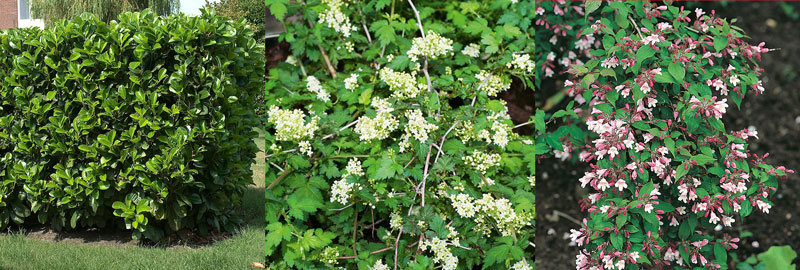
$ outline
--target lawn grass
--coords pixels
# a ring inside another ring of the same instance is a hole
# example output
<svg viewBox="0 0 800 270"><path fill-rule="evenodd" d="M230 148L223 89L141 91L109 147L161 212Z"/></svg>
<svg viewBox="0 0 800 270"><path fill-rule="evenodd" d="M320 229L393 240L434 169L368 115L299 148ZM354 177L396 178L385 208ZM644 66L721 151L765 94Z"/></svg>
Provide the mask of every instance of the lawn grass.
<svg viewBox="0 0 800 270"><path fill-rule="evenodd" d="M251 269L250 262L263 262L264 256L265 199L264 195L265 161L264 147L265 143L263 130L258 129L260 135L256 142L261 150L256 157L257 162L252 166L255 185L250 187L244 196L244 204L241 210L246 223L239 231L231 237L203 247L181 246L159 247L146 247L137 245L89 244L58 242L36 239L21 233L13 233L6 235L0 235L0 270L53 269L143 269L147 270L166 269Z"/></svg>

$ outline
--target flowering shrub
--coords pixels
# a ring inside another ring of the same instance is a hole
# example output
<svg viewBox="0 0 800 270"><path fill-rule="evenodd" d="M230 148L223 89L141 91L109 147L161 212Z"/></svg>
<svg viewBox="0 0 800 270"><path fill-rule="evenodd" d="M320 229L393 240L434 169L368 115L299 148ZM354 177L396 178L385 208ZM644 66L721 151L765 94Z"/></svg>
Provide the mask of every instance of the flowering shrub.
<svg viewBox="0 0 800 270"><path fill-rule="evenodd" d="M720 120L729 107L729 100L738 106L747 92L758 94L764 91L759 76L762 71L758 66L760 54L768 51L762 43L754 46L745 42L741 30L727 21L699 9L692 11L645 2L609 2L602 7L600 2L585 2L589 14L597 10L603 14L592 25L580 30L580 36L593 35L599 46L589 50L592 57L583 64L572 63L569 69L572 78L564 83L568 94L575 98L566 109L552 114L551 119L562 118L564 125L537 138L537 154L551 149L556 156L564 159L575 158L588 163L591 168L579 181L582 187L590 189L590 194L581 201L581 206L588 214L580 229L571 231L572 240L585 248L576 257L577 269L637 269L647 265L660 269L727 269L727 252L737 248L738 237L716 231L715 227L728 227L755 211L770 212L770 198L777 188L777 179L793 172L781 166L774 167L763 162L767 155L758 155L747 150L747 141L758 136L755 130L727 131ZM540 110L534 118L538 132L545 132L545 115Z"/></svg>
<svg viewBox="0 0 800 270"><path fill-rule="evenodd" d="M524 1L428 2L418 5L411 1L367 1L356 3L334 0L300 2L270 1L270 11L283 20L287 30L280 38L291 43L292 55L269 73L267 126L268 164L266 250L268 267L304 269L471 269L476 265L489 269L532 269L534 204L532 139L516 134L504 102L496 96L510 88L513 79L531 87L533 15L533 3Z"/></svg>
<svg viewBox="0 0 800 270"><path fill-rule="evenodd" d="M589 51L598 45L594 33L581 35L581 31L590 25L596 18L585 13L584 1L561 1L540 1L536 3L535 12L537 16L535 22L538 31L535 37L535 41L538 46L535 55L537 68L535 72L535 84L540 86L542 80L564 74L571 64L583 64L594 56Z"/></svg>

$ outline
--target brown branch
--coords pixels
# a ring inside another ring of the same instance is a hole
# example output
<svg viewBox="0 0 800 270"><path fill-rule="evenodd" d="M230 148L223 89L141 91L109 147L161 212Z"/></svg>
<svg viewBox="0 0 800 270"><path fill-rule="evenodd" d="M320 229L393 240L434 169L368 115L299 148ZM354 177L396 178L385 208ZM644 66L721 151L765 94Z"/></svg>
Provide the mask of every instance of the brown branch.
<svg viewBox="0 0 800 270"><path fill-rule="evenodd" d="M328 70L332 77L335 78L337 77L337 73L335 69L333 67L327 54L324 50L322 46L319 44L318 43L318 47L321 53L326 64Z"/></svg>
<svg viewBox="0 0 800 270"><path fill-rule="evenodd" d="M289 174L292 170L293 169L290 169L286 170L278 177L268 186L267 186L266 190L270 190L272 188L279 182Z"/></svg>
<svg viewBox="0 0 800 270"><path fill-rule="evenodd" d="M371 252L369 254L373 255L376 254L389 250L393 249L393 247L391 246L383 248L382 249ZM340 257L335 258L337 259L353 259L357 257L358 256L342 256Z"/></svg>

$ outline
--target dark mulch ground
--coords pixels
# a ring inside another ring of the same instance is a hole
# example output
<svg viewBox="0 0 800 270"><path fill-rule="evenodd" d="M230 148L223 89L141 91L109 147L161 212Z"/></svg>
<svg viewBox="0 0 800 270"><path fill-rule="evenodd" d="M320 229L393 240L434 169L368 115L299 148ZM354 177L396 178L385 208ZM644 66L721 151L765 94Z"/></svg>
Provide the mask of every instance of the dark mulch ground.
<svg viewBox="0 0 800 270"><path fill-rule="evenodd" d="M704 2L699 4L690 3L690 8L701 7L708 11L714 9L723 17L739 19L737 23L752 39L751 43L766 42L767 47L781 49L763 55L762 66L766 71L763 80L766 90L763 95L755 96L748 94L740 109L730 108L725 117L725 125L728 130L740 130L754 125L758 131L760 139L750 143L750 150L759 153L769 152L768 163L776 165L782 165L800 172L800 92L800 43L799 19L783 10L778 2L730 2L725 5L718 3ZM537 269L575 269L574 258L578 251L577 247L569 246L569 241L564 238L570 229L579 227L569 219L583 219L577 202L583 195L577 180L584 172L584 164L572 164L551 159L546 159L537 164L537 255ZM794 174L787 179L782 180L770 214L755 213L743 221L738 220L735 224L745 237L738 253L741 258L765 251L772 245L789 245L796 250L800 249L800 175ZM546 98L555 91L552 86L555 81L544 82L537 92L537 98ZM800 2L788 3L800 12Z"/></svg>

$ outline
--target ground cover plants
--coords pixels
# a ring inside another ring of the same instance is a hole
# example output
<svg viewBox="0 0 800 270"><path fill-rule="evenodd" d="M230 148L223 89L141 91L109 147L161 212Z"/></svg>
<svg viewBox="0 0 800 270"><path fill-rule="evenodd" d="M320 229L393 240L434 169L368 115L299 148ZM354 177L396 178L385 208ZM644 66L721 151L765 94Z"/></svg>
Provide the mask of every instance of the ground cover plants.
<svg viewBox="0 0 800 270"><path fill-rule="evenodd" d="M580 6L585 27L578 28L574 46L560 51L565 54L568 78L564 84L567 95L574 99L565 108L547 116L542 109L535 114L537 154L551 153L557 157L589 163L590 169L578 182L590 193L581 200L581 209L589 215L571 235L572 240L583 248L576 258L577 269L637 269L641 268L696 269L728 269L728 255L738 248L740 238L728 230L720 231L756 211L769 213L771 196L776 193L777 181L793 171L780 166L775 167L764 162L766 155L748 152L748 142L759 135L751 129L727 131L721 119L731 105L739 106L747 93L758 95L765 90L759 77L763 71L758 65L762 54L771 51L762 44L752 45L746 42L743 31L725 19L699 9L686 11L682 7L644 2L609 2L589 1ZM541 61L547 65L549 52L536 51ZM555 10L563 3L547 3ZM542 66L544 74L553 66ZM548 130L546 123L558 123ZM549 12L546 18L560 16ZM548 9L536 8L543 13ZM537 22L547 23L548 18Z"/></svg>
<svg viewBox="0 0 800 270"><path fill-rule="evenodd" d="M266 240L267 267L273 269L502 269L532 269L534 201L533 184L533 140L511 130L534 122L512 123L504 101L497 99L498 93L509 89L513 79L531 89L533 68L533 3L528 1L423 2L403 1L367 1L355 4L343 1L267 1L271 12L283 21L287 31L279 37L290 44L292 56L269 71L267 87L267 169Z"/></svg>
<svg viewBox="0 0 800 270"><path fill-rule="evenodd" d="M12 29L0 33L0 179L0 227L36 223L47 224L56 230L84 227L109 227L131 229L133 238L159 240L166 234L196 229L203 234L212 231L234 231L243 219L234 213L252 179L251 165L258 150L254 141L258 133L253 130L260 122L253 113L254 97L265 84L259 68L264 65L263 47L255 42L251 31L242 21L234 22L205 10L201 16L174 15L160 18L148 10L140 13L127 13L107 24L88 14L45 28Z"/></svg>

